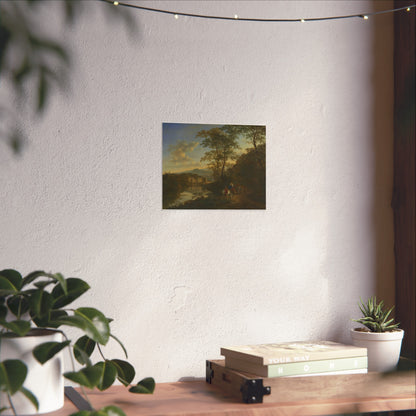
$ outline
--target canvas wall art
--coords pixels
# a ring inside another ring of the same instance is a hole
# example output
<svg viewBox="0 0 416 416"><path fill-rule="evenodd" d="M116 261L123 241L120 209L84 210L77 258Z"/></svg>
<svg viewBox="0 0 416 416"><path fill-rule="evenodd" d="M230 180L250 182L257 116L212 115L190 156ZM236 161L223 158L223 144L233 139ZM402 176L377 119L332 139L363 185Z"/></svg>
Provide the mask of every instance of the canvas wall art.
<svg viewBox="0 0 416 416"><path fill-rule="evenodd" d="M266 127L254 125L193 124L175 123L163 123L163 209L266 209Z"/></svg>

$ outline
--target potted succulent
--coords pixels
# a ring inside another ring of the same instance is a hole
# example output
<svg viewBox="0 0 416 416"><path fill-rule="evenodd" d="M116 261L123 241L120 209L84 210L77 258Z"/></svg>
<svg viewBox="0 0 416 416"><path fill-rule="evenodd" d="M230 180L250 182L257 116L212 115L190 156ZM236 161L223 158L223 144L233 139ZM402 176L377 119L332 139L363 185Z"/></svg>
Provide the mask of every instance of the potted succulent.
<svg viewBox="0 0 416 416"><path fill-rule="evenodd" d="M357 319L352 320L365 326L351 329L351 334L354 345L367 348L368 354L368 370L383 372L390 371L395 369L399 361L402 341L405 332L399 328L399 323L395 323L394 318L389 317L394 308L385 309L383 300L378 303L374 295L365 303L360 299L359 307L363 316Z"/></svg>
<svg viewBox="0 0 416 416"><path fill-rule="evenodd" d="M111 320L98 310L91 307L79 307L74 309L69 306L90 288L84 280L72 277L66 279L61 273L49 273L42 271L35 271L24 277L16 270L8 269L0 271L0 414L29 414L49 412L64 406L64 386L63 377L81 386L83 393L84 388L106 390L118 380L133 393L152 393L155 386L153 378L146 378L131 387L135 374L135 368L125 359L109 359L104 356L103 347L111 339L118 343L127 360L126 349L110 330ZM100 410L100 415L124 416L124 412L116 406L108 406ZM72 371L63 373L62 356L64 349L68 349L72 364ZM78 328L82 334L74 341L70 340L62 329L66 327ZM95 350L101 359L93 364L91 357ZM82 416L96 415L95 410L81 412Z"/></svg>

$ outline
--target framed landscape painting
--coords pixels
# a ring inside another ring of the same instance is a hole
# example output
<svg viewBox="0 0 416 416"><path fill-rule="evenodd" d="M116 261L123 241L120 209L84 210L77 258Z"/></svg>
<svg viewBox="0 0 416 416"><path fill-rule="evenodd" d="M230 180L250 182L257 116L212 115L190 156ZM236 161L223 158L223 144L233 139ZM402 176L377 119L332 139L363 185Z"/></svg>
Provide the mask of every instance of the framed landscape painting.
<svg viewBox="0 0 416 416"><path fill-rule="evenodd" d="M266 127L253 125L192 124L175 123L163 123L163 209L266 209Z"/></svg>

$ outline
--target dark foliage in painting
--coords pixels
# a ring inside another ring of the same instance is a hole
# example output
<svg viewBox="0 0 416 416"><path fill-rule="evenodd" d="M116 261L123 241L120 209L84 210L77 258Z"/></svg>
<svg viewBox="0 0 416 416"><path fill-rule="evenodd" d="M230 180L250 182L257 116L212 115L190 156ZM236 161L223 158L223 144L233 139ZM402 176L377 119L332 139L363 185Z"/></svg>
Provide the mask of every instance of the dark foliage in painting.
<svg viewBox="0 0 416 416"><path fill-rule="evenodd" d="M235 165L230 171L230 176L232 181L241 185L245 191L244 195L247 203L251 204L264 204L265 200L265 183L266 181L264 165L265 167L265 144L261 144L255 148L248 151L241 156L240 157Z"/></svg>
<svg viewBox="0 0 416 416"><path fill-rule="evenodd" d="M204 138L201 144L203 147L208 149L205 153L201 160L209 163L208 167L212 170L214 179L218 181L224 180L225 176L225 169L229 166L231 161L237 159L236 150L238 149L238 145L236 141L236 133L233 131L228 132L224 127L222 128L214 128L208 131L204 130L200 131L196 136Z"/></svg>

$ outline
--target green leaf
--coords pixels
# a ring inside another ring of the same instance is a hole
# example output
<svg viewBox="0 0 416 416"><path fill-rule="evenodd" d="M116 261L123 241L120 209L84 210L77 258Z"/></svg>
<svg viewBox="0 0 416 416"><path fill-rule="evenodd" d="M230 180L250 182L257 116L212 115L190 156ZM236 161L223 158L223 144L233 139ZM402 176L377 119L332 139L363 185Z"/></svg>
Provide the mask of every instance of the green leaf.
<svg viewBox="0 0 416 416"><path fill-rule="evenodd" d="M129 363L125 361L117 359L110 360L115 366L117 370L117 378L123 385L128 386L133 380L135 376L135 370L133 366Z"/></svg>
<svg viewBox="0 0 416 416"><path fill-rule="evenodd" d="M7 139L7 143L15 155L17 155L21 154L23 148L26 140L26 135L22 133L19 129L17 125L12 131L10 131Z"/></svg>
<svg viewBox="0 0 416 416"><path fill-rule="evenodd" d="M97 363L93 366L99 369L101 373L100 379L97 385L97 388L101 391L108 389L114 382L116 378L117 374L117 370L115 366L110 362L112 361L105 360L107 361Z"/></svg>
<svg viewBox="0 0 416 416"><path fill-rule="evenodd" d="M385 316L385 320L387 320L387 319L390 315L394 308L394 306L392 307L386 312Z"/></svg>
<svg viewBox="0 0 416 416"><path fill-rule="evenodd" d="M39 408L39 404L37 399L35 395L29 390L22 386L19 391L23 394L25 395L25 397L29 399L32 403L38 412Z"/></svg>
<svg viewBox="0 0 416 416"><path fill-rule="evenodd" d="M27 300L24 296L20 295L15 295L10 297L7 300L7 305L11 312L17 317L19 317L29 311L29 305Z"/></svg>
<svg viewBox="0 0 416 416"><path fill-rule="evenodd" d="M377 303L377 299L374 295L367 300L365 305L361 298L359 306L363 316L357 320L352 321L358 322L367 327L370 331L375 332L386 332L398 327L398 324L394 324L394 319L388 319L394 307L390 308L388 311L383 310L384 304L384 300Z"/></svg>
<svg viewBox="0 0 416 416"><path fill-rule="evenodd" d="M86 282L81 279L75 278L66 278L67 289L67 293L65 293L61 285L56 286L51 293L54 299L53 308L56 309L61 308L71 303L78 298L90 288L90 287Z"/></svg>
<svg viewBox="0 0 416 416"><path fill-rule="evenodd" d="M27 367L21 360L6 360L0 363L0 391L4 391L9 393L11 395L15 394L18 390L22 387L27 375Z"/></svg>
<svg viewBox="0 0 416 416"><path fill-rule="evenodd" d="M6 319L6 317L8 313L8 309L4 304L0 304L0 322Z"/></svg>
<svg viewBox="0 0 416 416"><path fill-rule="evenodd" d="M52 274L50 273L43 273L44 276L49 278L51 280L47 281L43 281L35 283L35 287L41 288L45 287L50 284L58 283L61 287L65 295L66 293L67 295L67 282L63 275L59 273Z"/></svg>
<svg viewBox="0 0 416 416"><path fill-rule="evenodd" d="M94 366L92 367L87 367L80 370L76 372L68 372L64 373L64 377L82 386L88 387L88 388L92 389L97 386L100 381L101 377L101 372L100 368Z"/></svg>
<svg viewBox="0 0 416 416"><path fill-rule="evenodd" d="M98 410L83 410L72 414L69 416L126 416L122 409L116 406L107 406L103 408Z"/></svg>
<svg viewBox="0 0 416 416"><path fill-rule="evenodd" d="M39 69L38 90L38 96L37 111L39 112L43 111L46 105L46 101L48 94L49 86L48 82L45 68L43 66Z"/></svg>
<svg viewBox="0 0 416 416"><path fill-rule="evenodd" d="M43 288L52 283L57 282L60 284L63 291L66 295L67 289L67 281L61 273L48 273L44 271L35 271L27 275L23 280L23 286L27 285L27 284L31 283L40 277L46 277L50 279L49 281L43 281L35 283L35 286L39 288Z"/></svg>
<svg viewBox="0 0 416 416"><path fill-rule="evenodd" d="M7 50L8 50L7 46L11 43L10 40L12 39L12 35L11 30L4 25L0 20L0 72L4 73L3 72L3 60Z"/></svg>
<svg viewBox="0 0 416 416"><path fill-rule="evenodd" d="M1 276L7 279L16 289L16 290L20 290L22 286L22 280L23 280L21 275L18 271L11 269L5 269L1 271L0 272L0 276Z"/></svg>
<svg viewBox="0 0 416 416"><path fill-rule="evenodd" d="M62 342L47 342L40 344L34 348L32 352L37 361L43 364L52 358L64 348L71 343L69 340Z"/></svg>
<svg viewBox="0 0 416 416"><path fill-rule="evenodd" d="M22 83L25 77L32 71L33 67L30 61L26 55L25 57L22 61L20 66L16 69L13 72L13 81L16 86L17 89L21 89Z"/></svg>
<svg viewBox="0 0 416 416"><path fill-rule="evenodd" d="M51 276L51 277L57 281L61 286L64 293L65 294L67 294L67 282L63 275L60 273L56 273Z"/></svg>
<svg viewBox="0 0 416 416"><path fill-rule="evenodd" d="M101 409L97 412L97 416L126 416L122 409L116 406L107 406Z"/></svg>
<svg viewBox="0 0 416 416"><path fill-rule="evenodd" d="M76 353L77 354L77 361L89 367L92 366L92 362L91 362L90 358L85 351L80 350L79 351L75 345L73 348L74 353L74 357ZM75 353L75 350L76 351L78 352Z"/></svg>
<svg viewBox="0 0 416 416"><path fill-rule="evenodd" d="M30 313L33 320L38 326L47 326L50 319L50 314L53 302L52 296L48 292L41 290L37 290L39 291L35 291L29 299Z"/></svg>
<svg viewBox="0 0 416 416"><path fill-rule="evenodd" d="M110 333L110 329L107 318L101 312L94 308L85 308L79 308L74 311L75 316L81 317L88 323L87 327L85 331L88 336L92 339L100 344L104 345L108 342Z"/></svg>
<svg viewBox="0 0 416 416"><path fill-rule="evenodd" d="M155 386L155 382L153 378L149 377L144 379L137 383L137 385L130 388L129 392L133 393L144 394L151 394L154 392Z"/></svg>
<svg viewBox="0 0 416 416"><path fill-rule="evenodd" d="M90 361L89 358L92 354L95 348L96 344L92 339L85 335L78 339L74 345L73 350L75 359L81 364L86 365L84 364L90 365Z"/></svg>
<svg viewBox="0 0 416 416"><path fill-rule="evenodd" d="M69 416L91 416L96 412L94 411L87 410L83 410L75 413L73 413Z"/></svg>
<svg viewBox="0 0 416 416"><path fill-rule="evenodd" d="M46 287L51 285L54 284L54 281L52 280L45 281L47 280L43 281L35 282L34 285L37 289L44 290Z"/></svg>
<svg viewBox="0 0 416 416"><path fill-rule="evenodd" d="M75 6L72 1L68 0L64 1L65 13L66 22L68 25L73 24L74 20L75 20L76 12L77 8Z"/></svg>
<svg viewBox="0 0 416 416"><path fill-rule="evenodd" d="M62 310L51 310L50 317L50 321L48 322L48 326L52 328L58 328L60 325L60 323L56 322L61 318L69 315L68 314L66 311Z"/></svg>
<svg viewBox="0 0 416 416"><path fill-rule="evenodd" d="M54 41L46 38L42 38L36 37L31 34L29 38L30 42L35 46L40 49L44 49L48 50L57 56L61 59L67 64L69 64L69 55L61 45Z"/></svg>
<svg viewBox="0 0 416 416"><path fill-rule="evenodd" d="M23 287L31 283L37 279L39 277L46 277L47 273L43 271L34 271L25 276L23 280L22 287Z"/></svg>
<svg viewBox="0 0 416 416"><path fill-rule="evenodd" d="M0 276L0 296L7 296L12 294L16 294L19 292L15 285L5 277L1 275Z"/></svg>
<svg viewBox="0 0 416 416"><path fill-rule="evenodd" d="M74 316L64 316L51 323L55 325L66 325L76 327L84 331L87 336L99 344L105 345L109 338L109 326L106 319L102 313L92 308L80 308L74 311Z"/></svg>
<svg viewBox="0 0 416 416"><path fill-rule="evenodd" d="M46 316L49 314L52 307L53 299L48 292L41 290L37 290L39 291L35 291L29 299L29 305L32 312L35 316L42 317Z"/></svg>
<svg viewBox="0 0 416 416"><path fill-rule="evenodd" d="M0 325L19 336L24 336L30 331L31 327L30 323L29 321L21 320L16 320L12 321L0 321Z"/></svg>
<svg viewBox="0 0 416 416"><path fill-rule="evenodd" d="M81 317L77 316L72 316L66 315L68 316L62 316L55 320L50 322L54 327L58 327L62 325L65 325L75 327L80 329L86 332L88 324L86 320Z"/></svg>

